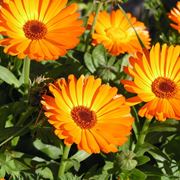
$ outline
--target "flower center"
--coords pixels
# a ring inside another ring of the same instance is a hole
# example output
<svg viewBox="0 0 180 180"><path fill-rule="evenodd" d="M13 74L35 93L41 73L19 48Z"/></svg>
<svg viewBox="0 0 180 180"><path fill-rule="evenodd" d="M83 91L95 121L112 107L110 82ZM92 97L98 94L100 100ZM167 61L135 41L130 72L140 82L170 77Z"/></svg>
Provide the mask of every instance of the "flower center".
<svg viewBox="0 0 180 180"><path fill-rule="evenodd" d="M93 127L96 123L97 119L96 120L96 115L94 111L90 111L89 108L82 106L77 106L79 107L74 107L71 112L71 115L74 121L77 125L83 129L89 129Z"/></svg>
<svg viewBox="0 0 180 180"><path fill-rule="evenodd" d="M112 27L106 30L106 32L107 36L114 41L123 40L121 39L126 39L126 32L119 28Z"/></svg>
<svg viewBox="0 0 180 180"><path fill-rule="evenodd" d="M157 97L162 98L171 98L176 94L177 88L176 84L171 80L167 78L161 77L157 77L159 78L156 78L153 82L151 86L153 92Z"/></svg>
<svg viewBox="0 0 180 180"><path fill-rule="evenodd" d="M37 20L31 20L27 22L26 23L23 27L23 32L24 30L25 35L28 39L35 40L43 39L47 32L47 28L46 28L45 24Z"/></svg>

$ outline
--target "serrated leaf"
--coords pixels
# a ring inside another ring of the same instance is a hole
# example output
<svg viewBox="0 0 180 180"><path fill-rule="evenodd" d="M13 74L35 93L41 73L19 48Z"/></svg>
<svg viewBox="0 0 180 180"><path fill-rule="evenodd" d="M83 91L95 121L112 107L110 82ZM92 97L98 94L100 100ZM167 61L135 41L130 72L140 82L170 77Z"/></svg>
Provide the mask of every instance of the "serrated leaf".
<svg viewBox="0 0 180 180"><path fill-rule="evenodd" d="M34 144L35 147L39 150L47 155L51 158L54 159L58 159L62 153L61 149L55 146L48 144L44 144L40 139L36 139L33 144Z"/></svg>
<svg viewBox="0 0 180 180"><path fill-rule="evenodd" d="M53 174L50 168L46 167L40 167L42 168L38 168L36 171L36 173L43 177L44 178L46 178L50 180L53 180Z"/></svg>
<svg viewBox="0 0 180 180"><path fill-rule="evenodd" d="M17 88L21 85L19 81L18 80L10 70L5 67L0 65L0 79L7 83L7 84L12 85L13 85Z"/></svg>
<svg viewBox="0 0 180 180"><path fill-rule="evenodd" d="M91 73L94 73L96 70L95 66L94 66L92 57L90 53L86 52L84 56L84 62L86 66Z"/></svg>

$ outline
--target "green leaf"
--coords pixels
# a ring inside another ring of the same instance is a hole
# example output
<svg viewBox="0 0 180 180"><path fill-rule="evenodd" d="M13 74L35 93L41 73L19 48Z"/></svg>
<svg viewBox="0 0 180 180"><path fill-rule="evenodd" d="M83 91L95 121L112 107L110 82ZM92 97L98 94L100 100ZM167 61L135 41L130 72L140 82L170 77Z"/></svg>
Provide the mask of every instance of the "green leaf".
<svg viewBox="0 0 180 180"><path fill-rule="evenodd" d="M90 53L86 52L84 56L84 62L86 66L91 73L94 73L96 70L95 66L94 66L92 57Z"/></svg>
<svg viewBox="0 0 180 180"><path fill-rule="evenodd" d="M29 169L27 165L21 162L20 159L17 159L13 158L12 153L7 151L5 152L0 153L0 174L2 173L3 176L4 172L13 176L13 177L18 176L20 175L21 171L27 170Z"/></svg>
<svg viewBox="0 0 180 180"><path fill-rule="evenodd" d="M15 159L13 159L11 160L6 162L6 167L10 168L9 169L9 170L14 171L21 171L29 169L28 168L26 165Z"/></svg>
<svg viewBox="0 0 180 180"><path fill-rule="evenodd" d="M105 65L107 60L106 53L106 51L104 47L105 46L99 45L97 46L96 46L92 53L93 61L96 68L100 66L101 65Z"/></svg>
<svg viewBox="0 0 180 180"><path fill-rule="evenodd" d="M116 76L114 72L112 72L112 68L110 67L100 67L102 68L98 68L97 71L97 75L103 79L103 80L109 82L107 81L111 80L115 79Z"/></svg>
<svg viewBox="0 0 180 180"><path fill-rule="evenodd" d="M115 56L111 56L108 61L107 65L109 66L113 66L113 65L116 61L116 57Z"/></svg>
<svg viewBox="0 0 180 180"><path fill-rule="evenodd" d="M117 161L120 167L123 171L129 171L135 168L137 164L137 161L133 158L136 156L134 152L130 151L123 151L118 155L117 156Z"/></svg>
<svg viewBox="0 0 180 180"><path fill-rule="evenodd" d="M137 161L132 159L133 160L123 160L121 163L121 169L123 170L130 171L136 167L137 163Z"/></svg>
<svg viewBox="0 0 180 180"><path fill-rule="evenodd" d="M174 132L178 131L178 127L176 127L165 125L156 125L158 126L150 127L148 130L148 132Z"/></svg>
<svg viewBox="0 0 180 180"><path fill-rule="evenodd" d="M73 174L68 172L69 173L67 173L60 177L60 180L82 180L82 177L79 177Z"/></svg>
<svg viewBox="0 0 180 180"><path fill-rule="evenodd" d="M50 180L51 180L55 179L53 178L53 174L50 168L46 167L40 167L42 168L38 168L36 171L36 173L43 177L44 178L46 178Z"/></svg>
<svg viewBox="0 0 180 180"><path fill-rule="evenodd" d="M90 156L92 155L86 152L87 151L80 150L70 158L78 160L79 162L83 161L89 157Z"/></svg>
<svg viewBox="0 0 180 180"><path fill-rule="evenodd" d="M131 173L130 178L132 180L145 180L147 177L147 175L138 169L134 169Z"/></svg>
<svg viewBox="0 0 180 180"><path fill-rule="evenodd" d="M79 163L83 161L89 157L90 156L92 155L82 150L80 150L69 159L72 159L78 161ZM68 161L66 167L66 171L72 167L73 165L71 161Z"/></svg>
<svg viewBox="0 0 180 180"><path fill-rule="evenodd" d="M158 148L157 147L150 144L149 145L151 146L151 150L148 151L148 153L149 153L157 160L162 161L162 162L166 160L168 161L171 159L169 157Z"/></svg>
<svg viewBox="0 0 180 180"><path fill-rule="evenodd" d="M59 155L62 155L62 150L59 148L55 146L48 144L44 144L40 139L36 139L33 144L34 144L35 147L39 150L47 155L51 158L53 159L57 159L61 156Z"/></svg>
<svg viewBox="0 0 180 180"><path fill-rule="evenodd" d="M5 67L0 65L0 79L1 79L5 82L10 85L13 85L17 88L21 85L19 81L18 80L10 70Z"/></svg>
<svg viewBox="0 0 180 180"><path fill-rule="evenodd" d="M67 162L72 164L75 170L78 171L80 167L80 162L78 160L74 159L70 159L66 160Z"/></svg>
<svg viewBox="0 0 180 180"><path fill-rule="evenodd" d="M142 165L148 162L149 160L150 162L150 158L147 156L138 156L140 157L136 157L137 163L138 161L138 166L141 165Z"/></svg>
<svg viewBox="0 0 180 180"><path fill-rule="evenodd" d="M179 162L180 160L180 153L179 149L180 139L180 135L177 136L177 134L175 137L169 140L168 141L164 148L166 153L171 154L171 158L172 158Z"/></svg>
<svg viewBox="0 0 180 180"><path fill-rule="evenodd" d="M103 168L103 172L107 172L108 170L113 169L114 166L114 162L109 161L105 161L105 164Z"/></svg>
<svg viewBox="0 0 180 180"><path fill-rule="evenodd" d="M154 148L151 144L147 143L145 143L142 145L141 146L136 153L137 156L141 156L146 152L147 152L152 149Z"/></svg>
<svg viewBox="0 0 180 180"><path fill-rule="evenodd" d="M2 167L0 167L0 178L4 177L6 173L4 168Z"/></svg>

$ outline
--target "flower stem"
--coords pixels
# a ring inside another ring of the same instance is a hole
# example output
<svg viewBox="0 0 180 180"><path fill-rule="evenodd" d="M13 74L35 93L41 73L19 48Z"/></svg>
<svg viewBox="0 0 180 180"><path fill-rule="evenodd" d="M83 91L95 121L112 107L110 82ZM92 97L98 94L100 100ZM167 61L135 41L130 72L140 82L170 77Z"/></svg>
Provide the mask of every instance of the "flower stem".
<svg viewBox="0 0 180 180"><path fill-rule="evenodd" d="M148 129L151 122L151 120L146 119L143 126L139 136L138 139L135 149L135 152L137 152L140 146L144 144L145 138L148 132Z"/></svg>
<svg viewBox="0 0 180 180"><path fill-rule="evenodd" d="M102 6L104 2L102 1L100 2L99 3L96 9L94 19L92 24L91 29L88 35L86 42L85 48L85 52L88 50L89 40L91 36L94 32L95 27L98 16L99 13Z"/></svg>
<svg viewBox="0 0 180 180"><path fill-rule="evenodd" d="M23 71L24 82L25 88L25 94L27 94L28 93L29 83L30 67L30 59L26 56L25 60L24 58Z"/></svg>
<svg viewBox="0 0 180 180"><path fill-rule="evenodd" d="M66 146L64 149L64 150L61 160L58 173L58 180L62 179L61 178L64 174L67 162L68 161L65 161L68 157L70 149L71 146Z"/></svg>
<svg viewBox="0 0 180 180"><path fill-rule="evenodd" d="M132 109L134 114L135 120L133 124L133 129L136 139L137 141L138 139L138 132L140 128L139 127L140 122L138 114L136 109L133 105Z"/></svg>

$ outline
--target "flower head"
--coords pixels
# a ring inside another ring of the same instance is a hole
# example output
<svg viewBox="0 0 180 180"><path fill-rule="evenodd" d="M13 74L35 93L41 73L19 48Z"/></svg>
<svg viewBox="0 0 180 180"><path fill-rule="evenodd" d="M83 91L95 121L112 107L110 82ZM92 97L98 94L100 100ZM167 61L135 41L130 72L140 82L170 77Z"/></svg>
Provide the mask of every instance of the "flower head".
<svg viewBox="0 0 180 180"><path fill-rule="evenodd" d="M1 7L4 3L8 3L10 1L8 0L0 0L0 5Z"/></svg>
<svg viewBox="0 0 180 180"><path fill-rule="evenodd" d="M148 52L144 52L144 54L137 54L137 58L131 57L130 59L130 63L133 67L125 67L125 72L132 76L134 80L133 81L127 80L122 80L123 85L127 91L138 94L136 96L128 99L127 102L130 104L134 105L143 101L147 103L139 110L139 116L146 117L151 120L154 116L158 120L163 121L167 118L174 118L180 121L180 108L179 110L180 102L180 45L174 46L168 46L164 44L161 49L159 42Z"/></svg>
<svg viewBox="0 0 180 180"><path fill-rule="evenodd" d="M79 40L78 37L83 33L84 29L82 26L82 21L78 20L79 14L75 11L77 11L77 4L71 4L70 6L66 7L67 0L33 0L29 1L25 0L10 0L8 4L3 5L0 10L0 33L6 37L0 41L0 45L5 47L4 52L12 55L16 55L20 58L23 58L28 55L30 59L41 60L53 60L57 58L66 54L67 50L74 48L78 44Z"/></svg>
<svg viewBox="0 0 180 180"><path fill-rule="evenodd" d="M171 26L172 27L177 30L178 30L179 34L180 32L180 1L178 1L175 9L174 7L170 12L169 14L168 12L168 15L169 19L173 21L175 24L172 23L170 24Z"/></svg>
<svg viewBox="0 0 180 180"><path fill-rule="evenodd" d="M90 153L98 153L101 151L108 153L109 152L117 152L117 146L124 144L127 140L127 137L130 133L131 128L133 119L130 115L130 107L127 105L125 105L125 99L122 95L117 95L117 88L108 86L110 85L101 84L101 79L96 79L92 76L87 77L87 78L82 75L79 79L75 79L74 75L69 75L68 82L64 78L59 79L53 84L49 84L49 89L53 96L44 95L43 98L42 103L45 110L45 114L48 118L49 123L55 127L55 133L60 139L64 139L65 144L69 145L75 143L79 146L77 147Z"/></svg>
<svg viewBox="0 0 180 180"><path fill-rule="evenodd" d="M150 43L150 39L149 34L146 28L142 22L137 21L135 17L133 17L128 12L127 16L131 23L131 25L128 20L120 10L115 10L117 11L112 11L110 15L105 11L99 12L95 27L95 32L92 36L94 45L101 44L103 44L106 49L108 50L110 54L115 55L115 56L125 52L129 53L133 53L137 51L141 51L142 49L135 32L133 28L134 27L136 31L146 47L147 48L149 48ZM89 19L88 24L91 25L94 19L94 15L92 14ZM133 27L131 26L132 23Z"/></svg>

